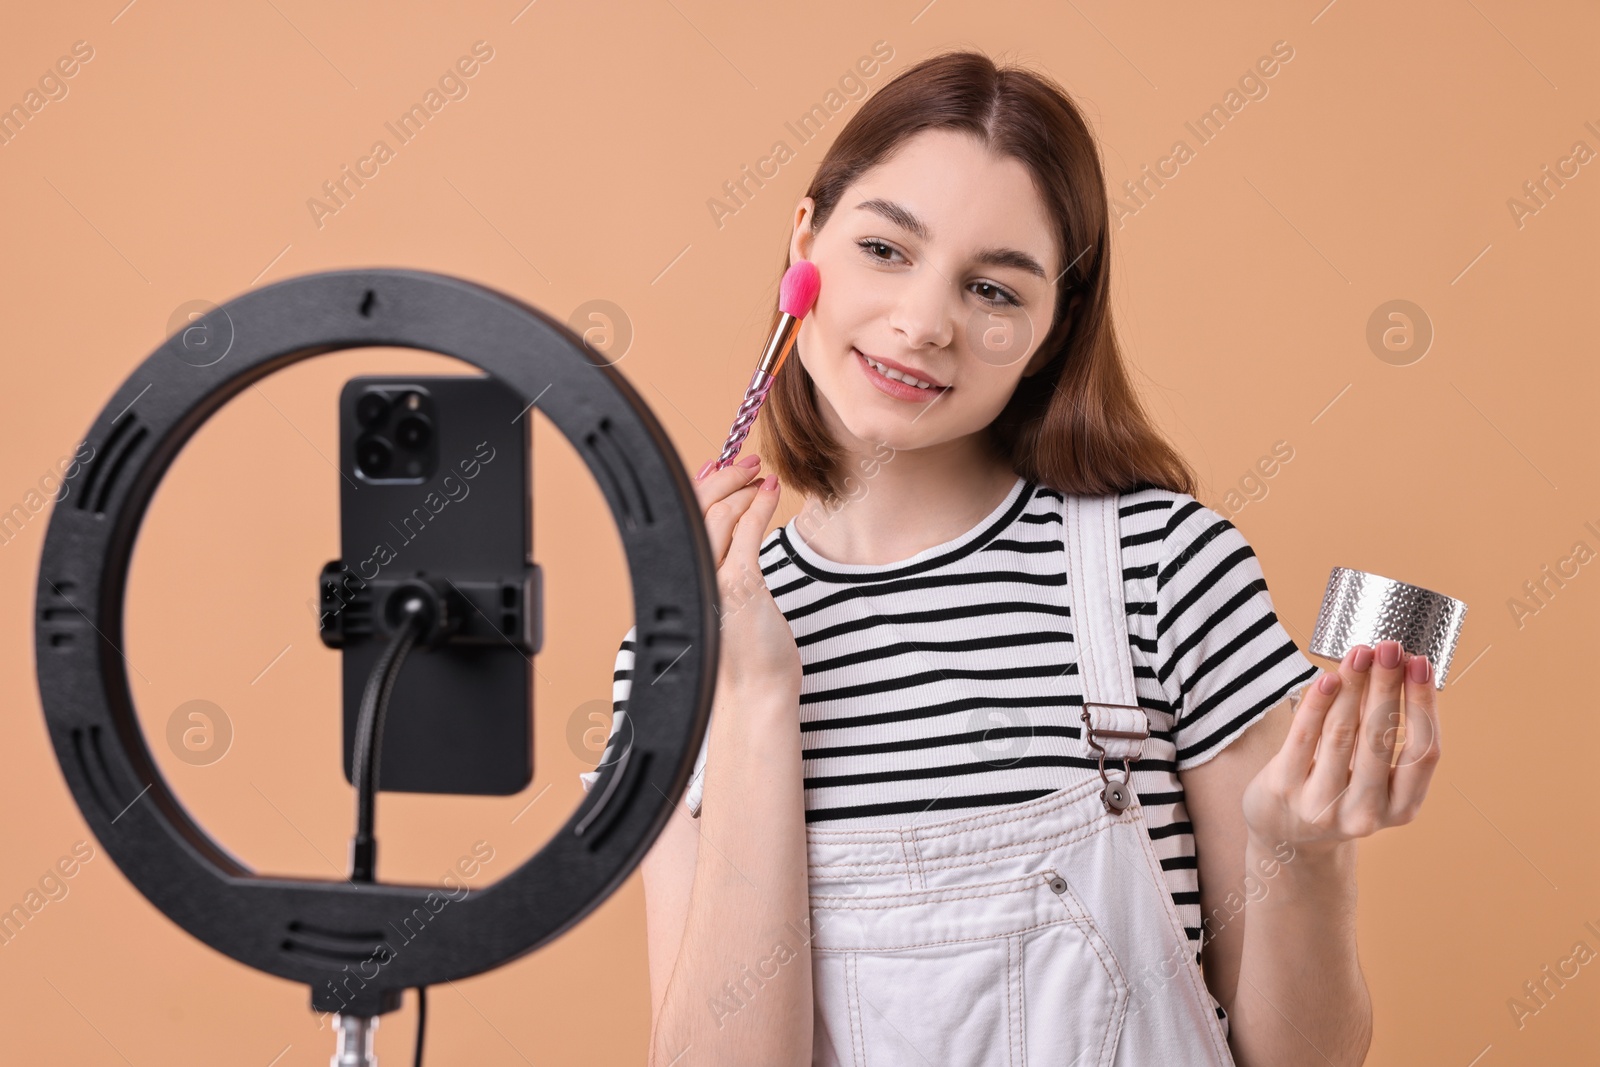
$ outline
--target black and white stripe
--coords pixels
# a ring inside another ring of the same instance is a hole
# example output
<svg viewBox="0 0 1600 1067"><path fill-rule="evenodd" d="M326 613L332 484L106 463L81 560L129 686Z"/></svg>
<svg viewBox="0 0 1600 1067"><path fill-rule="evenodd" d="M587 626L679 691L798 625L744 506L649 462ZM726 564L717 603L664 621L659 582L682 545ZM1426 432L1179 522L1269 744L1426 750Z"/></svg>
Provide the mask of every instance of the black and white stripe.
<svg viewBox="0 0 1600 1067"><path fill-rule="evenodd" d="M759 553L764 579L793 632L804 665L799 705L807 824L870 827L946 818L947 813L1034 799L1098 773L1096 761L1081 754L1078 712L1082 702L1070 618L1061 493L1019 477L1008 498L968 533L894 565L838 565L815 554L796 533L794 521L769 533ZM1297 648L1276 617L1259 563L1244 537L1228 520L1187 494L1143 486L1119 495L1123 581L1137 697L1151 719L1152 734L1131 778L1179 916L1193 942L1200 938L1201 914L1194 840L1177 772L1208 761L1277 702L1321 673ZM625 715L634 654L631 629L615 659L613 735Z"/></svg>

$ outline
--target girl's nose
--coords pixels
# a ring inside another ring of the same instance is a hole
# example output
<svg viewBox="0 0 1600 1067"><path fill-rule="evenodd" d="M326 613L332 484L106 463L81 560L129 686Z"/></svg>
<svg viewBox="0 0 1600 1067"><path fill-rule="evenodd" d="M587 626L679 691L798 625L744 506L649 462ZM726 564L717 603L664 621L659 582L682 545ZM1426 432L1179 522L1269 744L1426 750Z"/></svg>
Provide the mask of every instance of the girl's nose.
<svg viewBox="0 0 1600 1067"><path fill-rule="evenodd" d="M933 266L925 264L906 283L890 319L890 325L905 337L907 345L914 348L947 347L953 338L960 309L959 293L954 292L955 286Z"/></svg>

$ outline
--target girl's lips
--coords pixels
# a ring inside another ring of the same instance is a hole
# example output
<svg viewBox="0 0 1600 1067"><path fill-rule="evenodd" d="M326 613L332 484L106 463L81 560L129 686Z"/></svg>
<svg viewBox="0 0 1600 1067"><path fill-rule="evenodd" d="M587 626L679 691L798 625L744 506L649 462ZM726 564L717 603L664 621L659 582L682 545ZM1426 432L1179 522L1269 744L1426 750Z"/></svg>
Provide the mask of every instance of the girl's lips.
<svg viewBox="0 0 1600 1067"><path fill-rule="evenodd" d="M925 389L909 385L901 381L885 377L873 368L860 351L852 348L855 361L876 388L895 399L921 403L927 402L947 391L948 387L930 387Z"/></svg>

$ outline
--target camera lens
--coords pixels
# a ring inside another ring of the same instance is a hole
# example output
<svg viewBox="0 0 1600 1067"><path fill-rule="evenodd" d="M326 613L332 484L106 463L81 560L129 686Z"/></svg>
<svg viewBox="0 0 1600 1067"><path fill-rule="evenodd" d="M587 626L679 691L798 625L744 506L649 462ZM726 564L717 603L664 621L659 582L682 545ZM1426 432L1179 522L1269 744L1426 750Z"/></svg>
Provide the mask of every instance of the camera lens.
<svg viewBox="0 0 1600 1067"><path fill-rule="evenodd" d="M410 449L423 448L431 439L431 427L425 416L415 415L406 415L399 420L395 428L395 436L401 446Z"/></svg>
<svg viewBox="0 0 1600 1067"><path fill-rule="evenodd" d="M370 425L381 419L387 410L389 402L383 395L373 392L368 392L359 398L356 407L356 418L364 426Z"/></svg>
<svg viewBox="0 0 1600 1067"><path fill-rule="evenodd" d="M359 471L370 477L378 477L386 472L391 462L392 450L387 441L376 435L366 435L356 441L356 458Z"/></svg>

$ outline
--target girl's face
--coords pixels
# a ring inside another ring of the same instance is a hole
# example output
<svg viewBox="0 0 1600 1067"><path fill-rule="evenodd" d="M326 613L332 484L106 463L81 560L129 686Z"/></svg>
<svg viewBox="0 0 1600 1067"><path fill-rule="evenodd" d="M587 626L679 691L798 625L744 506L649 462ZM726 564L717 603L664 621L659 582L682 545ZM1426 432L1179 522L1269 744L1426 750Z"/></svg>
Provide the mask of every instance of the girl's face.
<svg viewBox="0 0 1600 1067"><path fill-rule="evenodd" d="M1064 268L1050 218L1024 164L995 155L970 134L928 129L907 140L890 159L865 172L846 190L820 232L811 233L815 202L807 196L798 206L790 257L815 262L822 281L817 303L801 324L796 353L816 383L818 410L839 443L855 451L883 442L897 450L922 449L982 432L1006 405L1022 375L1036 372L1048 356L1039 347L1051 325L1057 278ZM929 384L924 389L885 377L872 360Z"/></svg>

